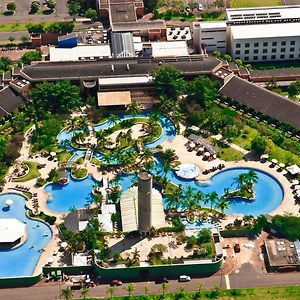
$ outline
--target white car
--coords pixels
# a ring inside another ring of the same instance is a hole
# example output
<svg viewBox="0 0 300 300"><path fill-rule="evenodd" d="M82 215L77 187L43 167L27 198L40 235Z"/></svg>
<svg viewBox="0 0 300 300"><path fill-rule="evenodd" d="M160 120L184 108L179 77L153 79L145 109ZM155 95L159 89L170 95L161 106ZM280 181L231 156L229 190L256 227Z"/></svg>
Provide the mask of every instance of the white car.
<svg viewBox="0 0 300 300"><path fill-rule="evenodd" d="M203 10L203 5L202 4L198 4L198 10L201 11Z"/></svg>
<svg viewBox="0 0 300 300"><path fill-rule="evenodd" d="M191 277L186 275L180 275L179 280L177 281L182 282L189 282L191 279Z"/></svg>

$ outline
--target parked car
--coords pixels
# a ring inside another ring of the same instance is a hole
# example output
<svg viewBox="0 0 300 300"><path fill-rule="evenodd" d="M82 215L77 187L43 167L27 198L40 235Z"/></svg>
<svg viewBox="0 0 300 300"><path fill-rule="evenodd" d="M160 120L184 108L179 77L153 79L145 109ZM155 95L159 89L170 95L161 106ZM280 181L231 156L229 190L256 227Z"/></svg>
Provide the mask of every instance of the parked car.
<svg viewBox="0 0 300 300"><path fill-rule="evenodd" d="M118 280L112 280L111 282L111 286L121 286L123 284L122 281Z"/></svg>
<svg viewBox="0 0 300 300"><path fill-rule="evenodd" d="M155 283L158 284L167 283L170 281L165 277L161 277L163 278L159 278L155 280Z"/></svg>
<svg viewBox="0 0 300 300"><path fill-rule="evenodd" d="M198 10L201 11L203 10L203 5L202 4L198 4Z"/></svg>
<svg viewBox="0 0 300 300"><path fill-rule="evenodd" d="M235 253L239 253L241 251L240 246L240 244L236 243L234 246L234 251Z"/></svg>
<svg viewBox="0 0 300 300"><path fill-rule="evenodd" d="M191 277L186 275L180 275L179 280L177 281L182 282L189 282L191 279Z"/></svg>

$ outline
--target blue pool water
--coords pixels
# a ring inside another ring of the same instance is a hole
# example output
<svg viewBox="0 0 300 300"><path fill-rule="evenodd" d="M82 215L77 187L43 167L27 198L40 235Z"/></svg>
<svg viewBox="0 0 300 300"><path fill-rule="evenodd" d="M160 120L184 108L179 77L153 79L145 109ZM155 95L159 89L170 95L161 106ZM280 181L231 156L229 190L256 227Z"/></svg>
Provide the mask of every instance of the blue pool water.
<svg viewBox="0 0 300 300"><path fill-rule="evenodd" d="M162 144L166 140L171 140L175 137L176 133L176 129L172 120L163 115L160 115L159 123L163 129L162 134L158 139L152 142L144 144L146 148L154 148L158 145ZM57 139L59 144L66 140L70 141L73 135L72 131L63 130L58 134ZM67 149L74 154L72 156L70 159L70 162L74 162L80 157L85 155L85 150L78 150L74 148L69 145ZM120 121L137 117L142 117L147 118L151 114L147 113L143 113L135 115L127 114L122 114L118 115ZM95 131L105 130L113 126L108 120L95 126ZM103 154L95 152L94 156L100 160L103 160Z"/></svg>
<svg viewBox="0 0 300 300"><path fill-rule="evenodd" d="M26 227L28 238L24 244L17 248L12 250L4 249L0 250L0 278L9 277L31 276L34 271L41 254L41 249L47 245L51 239L52 235L51 229L45 223L27 218L25 214L26 210L25 206L26 198L20 195L12 193L0 195L0 218L15 218L22 222L26 221ZM5 201L8 199L12 199L14 203L11 208L7 211Z"/></svg>
<svg viewBox="0 0 300 300"><path fill-rule="evenodd" d="M283 190L281 185L274 177L264 172L255 169L258 177L258 183L254 185L255 199L253 202L243 200L238 198L230 200L231 204L229 209L225 210L225 213L230 214L238 214L258 216L258 215L270 213L278 207L282 201L283 197ZM232 168L220 172L212 177L211 181L201 185L197 180L188 180L178 177L174 171L169 171L166 176L168 180L177 185L181 185L184 190L189 186L196 191L200 191L205 194L213 192L217 192L220 197L224 193L224 189L228 187L230 191L237 189L235 185L233 185L234 180L239 174L248 172L251 168ZM125 190L130 187L133 176L131 175L121 175L121 181L122 189ZM153 172L155 175L161 172L162 165L159 161Z"/></svg>
<svg viewBox="0 0 300 300"><path fill-rule="evenodd" d="M57 184L59 183L52 183L45 186L45 190L48 194L49 198L47 202L47 207L52 211L60 213L64 213L69 211L73 208L83 208L92 202L91 192L95 183L94 179L90 176L83 180L77 180L68 175L69 183L65 185Z"/></svg>

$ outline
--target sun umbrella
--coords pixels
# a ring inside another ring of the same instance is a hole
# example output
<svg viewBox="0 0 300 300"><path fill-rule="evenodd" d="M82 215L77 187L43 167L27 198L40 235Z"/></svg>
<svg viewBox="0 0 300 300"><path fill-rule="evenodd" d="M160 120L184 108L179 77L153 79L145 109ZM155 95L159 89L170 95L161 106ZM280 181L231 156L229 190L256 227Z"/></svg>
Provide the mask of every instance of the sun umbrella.
<svg viewBox="0 0 300 300"><path fill-rule="evenodd" d="M56 152L52 151L51 153L50 151L50 156L54 157L55 155L56 157Z"/></svg>
<svg viewBox="0 0 300 300"><path fill-rule="evenodd" d="M205 151L204 147L200 147L199 150L200 152L204 152Z"/></svg>
<svg viewBox="0 0 300 300"><path fill-rule="evenodd" d="M209 157L210 155L210 153L208 152L206 152L205 151L204 156Z"/></svg>
<svg viewBox="0 0 300 300"><path fill-rule="evenodd" d="M296 190L300 190L300 185L297 185L293 188Z"/></svg>
<svg viewBox="0 0 300 300"><path fill-rule="evenodd" d="M299 184L299 180L295 179L292 181L293 186L294 185L298 185Z"/></svg>
<svg viewBox="0 0 300 300"><path fill-rule="evenodd" d="M62 248L65 248L69 245L65 242L62 242L61 245Z"/></svg>
<svg viewBox="0 0 300 300"><path fill-rule="evenodd" d="M12 206L14 202L12 201L14 200L8 199L5 201L5 204L8 206Z"/></svg>
<svg viewBox="0 0 300 300"><path fill-rule="evenodd" d="M277 159L273 159L270 161L274 164L277 164L278 163Z"/></svg>
<svg viewBox="0 0 300 300"><path fill-rule="evenodd" d="M300 190L297 190L296 193L297 197L300 197Z"/></svg>
<svg viewBox="0 0 300 300"><path fill-rule="evenodd" d="M49 257L48 259L48 263L50 263L50 264L54 262L54 261L53 257Z"/></svg>
<svg viewBox="0 0 300 300"><path fill-rule="evenodd" d="M286 167L285 166L285 164L283 163L279 163L279 167L282 168Z"/></svg>
<svg viewBox="0 0 300 300"><path fill-rule="evenodd" d="M194 146L196 145L192 142L188 145L192 148L196 147Z"/></svg>

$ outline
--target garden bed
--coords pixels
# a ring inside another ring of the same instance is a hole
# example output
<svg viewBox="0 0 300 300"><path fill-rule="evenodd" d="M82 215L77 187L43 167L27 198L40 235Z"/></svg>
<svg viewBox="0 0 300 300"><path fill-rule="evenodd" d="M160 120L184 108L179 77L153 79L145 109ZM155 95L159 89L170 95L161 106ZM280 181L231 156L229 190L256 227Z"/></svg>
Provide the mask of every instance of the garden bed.
<svg viewBox="0 0 300 300"><path fill-rule="evenodd" d="M79 180L85 179L88 175L88 170L85 168L76 168L71 171L71 176L75 179L81 179Z"/></svg>
<svg viewBox="0 0 300 300"><path fill-rule="evenodd" d="M26 164L28 166L29 170L29 172L24 176L20 178L15 178L14 177L13 182L23 182L31 180L40 176L41 175L38 169L38 167L40 164L36 162L32 162L26 161L23 163Z"/></svg>

